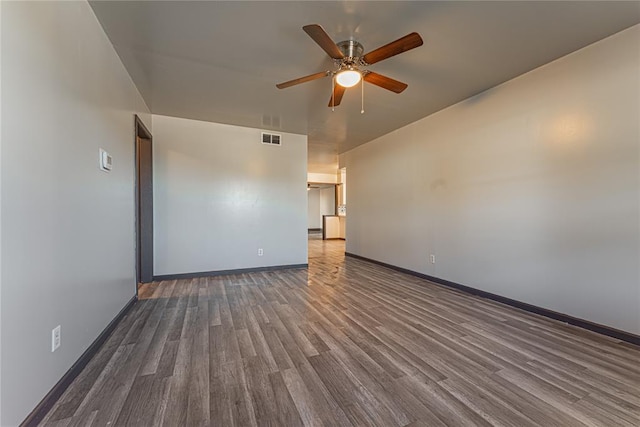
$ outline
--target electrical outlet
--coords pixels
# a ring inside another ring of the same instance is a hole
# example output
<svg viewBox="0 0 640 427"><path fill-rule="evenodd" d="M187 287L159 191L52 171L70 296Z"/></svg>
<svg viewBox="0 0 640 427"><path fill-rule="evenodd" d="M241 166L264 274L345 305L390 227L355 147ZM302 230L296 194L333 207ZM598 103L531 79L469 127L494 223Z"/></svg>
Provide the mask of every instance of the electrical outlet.
<svg viewBox="0 0 640 427"><path fill-rule="evenodd" d="M434 264L436 263L435 256L436 255L432 254L430 256L430 261L433 265Z"/></svg>
<svg viewBox="0 0 640 427"><path fill-rule="evenodd" d="M257 250L258 256L263 256L263 250L262 248L258 248L258 252Z"/></svg>
<svg viewBox="0 0 640 427"><path fill-rule="evenodd" d="M52 330L52 334L51 351L53 352L60 347L61 341L61 327L59 324L57 327Z"/></svg>

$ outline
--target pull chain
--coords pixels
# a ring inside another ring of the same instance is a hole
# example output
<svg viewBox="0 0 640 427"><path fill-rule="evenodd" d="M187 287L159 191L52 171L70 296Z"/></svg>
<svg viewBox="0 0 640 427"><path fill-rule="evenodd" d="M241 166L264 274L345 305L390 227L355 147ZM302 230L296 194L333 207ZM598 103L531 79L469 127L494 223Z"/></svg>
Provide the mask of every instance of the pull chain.
<svg viewBox="0 0 640 427"><path fill-rule="evenodd" d="M332 76L332 92L331 96L332 104L332 112L336 111L335 110L335 76Z"/></svg>
<svg viewBox="0 0 640 427"><path fill-rule="evenodd" d="M364 114L365 110L364 109L364 78L362 78L361 81L361 114Z"/></svg>

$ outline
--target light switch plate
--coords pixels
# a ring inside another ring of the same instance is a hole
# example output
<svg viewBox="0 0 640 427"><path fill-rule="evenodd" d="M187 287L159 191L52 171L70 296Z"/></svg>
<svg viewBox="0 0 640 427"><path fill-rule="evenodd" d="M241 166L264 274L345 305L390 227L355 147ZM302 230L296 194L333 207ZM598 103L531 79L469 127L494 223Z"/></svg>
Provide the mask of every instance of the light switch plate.
<svg viewBox="0 0 640 427"><path fill-rule="evenodd" d="M52 332L51 352L53 352L57 350L60 346L61 342L61 326L59 325L53 329Z"/></svg>
<svg viewBox="0 0 640 427"><path fill-rule="evenodd" d="M99 161L100 169L106 172L110 172L112 169L113 161L112 157L108 152L101 148L100 147L99 154Z"/></svg>

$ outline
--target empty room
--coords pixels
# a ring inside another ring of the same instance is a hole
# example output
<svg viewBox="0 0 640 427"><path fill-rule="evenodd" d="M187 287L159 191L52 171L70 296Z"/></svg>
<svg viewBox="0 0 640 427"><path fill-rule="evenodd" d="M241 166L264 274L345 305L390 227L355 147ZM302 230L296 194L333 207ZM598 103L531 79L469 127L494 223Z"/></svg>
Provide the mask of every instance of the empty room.
<svg viewBox="0 0 640 427"><path fill-rule="evenodd" d="M640 426L640 1L0 1L0 426L92 427L109 426Z"/></svg>

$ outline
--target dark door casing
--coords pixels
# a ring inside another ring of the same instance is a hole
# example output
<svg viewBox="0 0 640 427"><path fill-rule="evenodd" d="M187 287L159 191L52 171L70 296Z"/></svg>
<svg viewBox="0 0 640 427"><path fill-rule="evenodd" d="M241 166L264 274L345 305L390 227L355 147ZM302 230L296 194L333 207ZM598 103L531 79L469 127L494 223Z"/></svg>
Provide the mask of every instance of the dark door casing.
<svg viewBox="0 0 640 427"><path fill-rule="evenodd" d="M137 236L137 279L138 283L147 283L153 281L153 187L152 164L152 143L151 136L144 128L144 132L140 132L141 123L137 123L136 150L136 163L137 183L136 187L137 199L137 228L136 232Z"/></svg>

